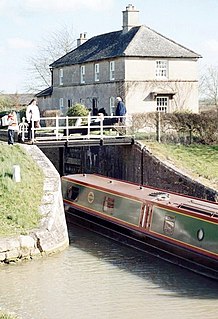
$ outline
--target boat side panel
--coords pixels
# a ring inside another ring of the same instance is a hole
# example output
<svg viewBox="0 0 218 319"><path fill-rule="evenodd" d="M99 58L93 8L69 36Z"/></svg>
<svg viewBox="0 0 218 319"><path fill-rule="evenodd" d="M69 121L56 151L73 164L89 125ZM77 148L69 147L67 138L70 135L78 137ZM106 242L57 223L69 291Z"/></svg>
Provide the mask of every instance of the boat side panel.
<svg viewBox="0 0 218 319"><path fill-rule="evenodd" d="M85 208L104 215L105 216L109 216L115 219L123 221L128 223L134 225L138 226L142 207L142 202L112 193L108 192L103 192L94 187L84 186L78 183L74 183L66 180L62 180L62 191L64 200L68 202L68 204L76 205L78 207ZM75 195L78 191L78 196ZM74 192L74 195L71 193Z"/></svg>
<svg viewBox="0 0 218 319"><path fill-rule="evenodd" d="M150 227L150 231L167 237L178 241L178 243L184 243L192 247L196 247L203 250L217 254L218 258L218 224L214 222L210 222L204 219L202 219L189 215L185 214L169 209L154 206L153 208L152 219Z"/></svg>

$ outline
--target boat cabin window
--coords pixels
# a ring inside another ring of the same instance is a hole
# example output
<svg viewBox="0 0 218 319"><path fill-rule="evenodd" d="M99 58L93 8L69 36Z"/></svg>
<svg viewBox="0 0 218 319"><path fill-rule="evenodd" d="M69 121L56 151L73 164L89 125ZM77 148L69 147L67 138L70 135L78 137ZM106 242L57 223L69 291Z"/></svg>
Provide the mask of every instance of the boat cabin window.
<svg viewBox="0 0 218 319"><path fill-rule="evenodd" d="M177 207L192 211L198 213L205 214L210 216L213 215L213 211L212 210L210 211L203 208L202 209L198 207L186 204L182 204Z"/></svg>
<svg viewBox="0 0 218 319"><path fill-rule="evenodd" d="M79 194L79 189L80 191L79 187L74 186L70 186L68 189L67 194L67 198L74 201L78 198Z"/></svg>

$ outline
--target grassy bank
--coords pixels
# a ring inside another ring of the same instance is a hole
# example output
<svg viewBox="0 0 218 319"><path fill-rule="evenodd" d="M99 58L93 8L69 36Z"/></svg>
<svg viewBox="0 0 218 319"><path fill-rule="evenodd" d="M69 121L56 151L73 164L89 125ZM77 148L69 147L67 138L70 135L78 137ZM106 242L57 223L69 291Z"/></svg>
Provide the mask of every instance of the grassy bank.
<svg viewBox="0 0 218 319"><path fill-rule="evenodd" d="M10 146L3 142L0 142L0 236L6 236L18 234L26 234L29 229L35 228L38 224L40 217L38 210L41 200L43 192L43 175L40 169L29 155L24 150L21 146L17 144ZM13 165L19 165L21 173L21 182L15 182L13 179Z"/></svg>
<svg viewBox="0 0 218 319"><path fill-rule="evenodd" d="M152 151L152 153L162 160L174 165L186 173L197 179L201 182L210 187L212 187L218 190L218 145L189 145L189 146L170 144L165 144L154 142L140 141L145 145Z"/></svg>
<svg viewBox="0 0 218 319"><path fill-rule="evenodd" d="M8 314L0 313L0 319L18 319L18 317L14 315L10 314Z"/></svg>

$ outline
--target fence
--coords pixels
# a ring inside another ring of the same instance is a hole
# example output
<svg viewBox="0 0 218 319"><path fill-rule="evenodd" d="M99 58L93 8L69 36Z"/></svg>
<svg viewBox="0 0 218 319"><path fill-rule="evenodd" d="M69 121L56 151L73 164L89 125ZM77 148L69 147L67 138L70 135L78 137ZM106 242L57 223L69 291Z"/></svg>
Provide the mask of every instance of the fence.
<svg viewBox="0 0 218 319"><path fill-rule="evenodd" d="M40 127L34 127L34 123L32 120L31 136L32 134L32 141L49 140L61 140L84 139L84 138L91 139L97 138L102 139L111 138L115 138L118 136L126 136L130 133L131 121L131 116L116 117L118 116L92 116L88 115L83 117L58 117L60 116L52 117L40 117ZM20 140L25 141L27 137L28 127L28 123L25 122L25 118L24 117L19 125L19 136Z"/></svg>

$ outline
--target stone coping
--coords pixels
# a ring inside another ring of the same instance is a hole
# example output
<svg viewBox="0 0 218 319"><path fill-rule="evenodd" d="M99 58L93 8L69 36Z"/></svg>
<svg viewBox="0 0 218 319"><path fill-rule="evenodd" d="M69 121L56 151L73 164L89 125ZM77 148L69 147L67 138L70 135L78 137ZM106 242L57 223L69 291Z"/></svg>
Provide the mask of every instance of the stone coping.
<svg viewBox="0 0 218 319"><path fill-rule="evenodd" d="M41 168L45 176L43 189L44 193L41 204L39 208L42 217L40 223L39 229L30 230L28 235L21 235L5 238L0 238L0 263L7 263L14 262L25 259L30 259L44 255L55 253L65 249L69 244L69 240L65 216L61 188L61 183L59 174L53 165L38 147L34 145L28 145L20 144L25 150L36 162Z"/></svg>

